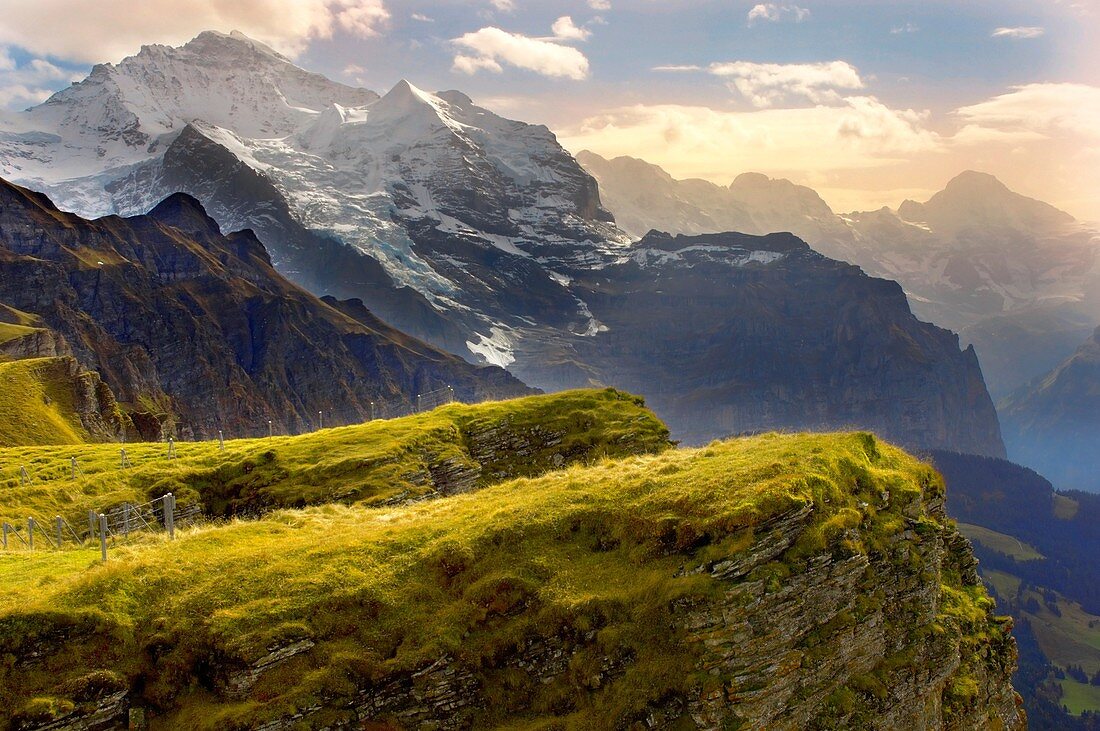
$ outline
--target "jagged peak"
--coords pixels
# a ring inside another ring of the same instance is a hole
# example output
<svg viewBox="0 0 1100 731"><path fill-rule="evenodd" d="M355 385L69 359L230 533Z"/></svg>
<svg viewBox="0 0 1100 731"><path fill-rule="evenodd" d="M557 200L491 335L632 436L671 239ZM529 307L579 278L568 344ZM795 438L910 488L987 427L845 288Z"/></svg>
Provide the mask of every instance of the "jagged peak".
<svg viewBox="0 0 1100 731"><path fill-rule="evenodd" d="M935 219L937 223L949 228L970 225L1003 225L1026 228L1051 226L1073 222L1073 217L1051 205L1015 192L993 175L968 169L953 178L924 204L906 200L898 209L900 216L906 220Z"/></svg>
<svg viewBox="0 0 1100 731"><path fill-rule="evenodd" d="M200 33L193 39L180 48L187 50L207 52L211 50L223 49L231 52L249 51L258 53L288 64L293 62L263 42L256 40L237 30L232 30L229 34L213 30L208 30Z"/></svg>
<svg viewBox="0 0 1100 731"><path fill-rule="evenodd" d="M386 108L395 110L404 110L411 111L417 108L428 107L438 111L438 105L441 100L435 95L421 89L412 84L407 79L401 79L384 95L373 105L377 108Z"/></svg>
<svg viewBox="0 0 1100 731"><path fill-rule="evenodd" d="M220 236L222 232L216 221L208 215L201 202L190 195L182 192L176 192L166 198L159 203L149 212L148 216L157 220L162 223L179 229L189 234L201 234L209 236Z"/></svg>

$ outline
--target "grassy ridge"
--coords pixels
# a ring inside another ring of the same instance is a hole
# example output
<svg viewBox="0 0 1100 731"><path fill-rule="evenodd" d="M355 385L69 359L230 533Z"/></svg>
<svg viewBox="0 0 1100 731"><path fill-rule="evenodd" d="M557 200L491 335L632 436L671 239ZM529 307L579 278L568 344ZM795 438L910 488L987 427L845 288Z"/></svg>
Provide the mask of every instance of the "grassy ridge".
<svg viewBox="0 0 1100 731"><path fill-rule="evenodd" d="M669 445L667 428L635 397L607 388L472 405L453 404L418 415L320 431L302 436L227 441L224 453L215 442L176 443L177 459L167 459L167 445L159 443L101 444L0 449L0 519L15 523L31 515L45 520L58 514L81 526L88 510L100 511L123 502L140 503L173 491L180 506L199 501L209 515L257 514L268 509L326 503L375 503L433 495L456 480L475 488L514 477L535 475L568 463L663 449ZM18 467L27 467L33 482L27 487L19 486ZM76 456L83 475L73 481L69 459ZM125 447L132 469L120 469L120 447Z"/></svg>
<svg viewBox="0 0 1100 731"><path fill-rule="evenodd" d="M855 552L872 549L872 542L908 530L901 508L923 491L943 489L931 468L867 435L767 436L574 467L537 477L507 481L478 492L400 507L328 506L278 512L256 520L191 531L171 545L160 541L123 548L103 567L60 555L25 564L19 572L0 570L0 649L0 657L21 658L46 645L52 649L41 661L10 670L0 663L0 707L49 718L71 707L89 685L138 688L141 703L157 710L156 728L243 728L327 699L353 695L358 687L448 656L477 674L489 702L476 724L486 727L510 718L552 716L567 707L566 727L590 728L597 719L624 718L695 681L710 682L695 669L698 650L670 631L669 612L676 600L704 599L719 589L714 578L679 569L735 554L751 543L753 526L783 510L813 504L813 521L786 557L785 571L830 546ZM563 678L544 686L497 665L502 653L529 639L578 636L595 632L599 653L581 653ZM276 646L308 638L314 649L268 673L242 698L226 694L226 674L210 667L245 668ZM584 680L599 673L600 656L631 658L622 679L598 694ZM850 527L863 523L865 541L851 541ZM30 587L35 598L28 604L13 601ZM891 507L870 508L887 490ZM984 618L985 608L966 612Z"/></svg>
<svg viewBox="0 0 1100 731"><path fill-rule="evenodd" d="M0 362L0 447L18 444L79 444L85 440L86 435L73 409L74 387L66 358L39 358ZM0 336L8 329L22 326L0 324Z"/></svg>
<svg viewBox="0 0 1100 731"><path fill-rule="evenodd" d="M1018 561L1040 560L1045 556L1032 546L1014 537L976 525L965 523L958 523L958 530L972 541L979 543L990 549L1000 552Z"/></svg>

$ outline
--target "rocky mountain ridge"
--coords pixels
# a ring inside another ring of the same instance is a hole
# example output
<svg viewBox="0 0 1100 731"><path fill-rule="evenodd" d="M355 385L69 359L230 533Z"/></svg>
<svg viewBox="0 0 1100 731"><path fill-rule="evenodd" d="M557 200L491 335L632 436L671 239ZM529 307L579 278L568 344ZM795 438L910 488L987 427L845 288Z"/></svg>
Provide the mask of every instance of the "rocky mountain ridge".
<svg viewBox="0 0 1100 731"><path fill-rule="evenodd" d="M530 390L500 369L477 367L393 330L353 303L325 304L275 273L263 244L248 230L225 235L194 199L179 193L161 202L149 215L125 219L113 216L91 221L59 211L45 196L0 181L0 301L11 310L32 314L47 328L60 336L83 366L96 370L132 412L142 436L159 437L161 430L210 438L220 429L234 435L267 433L269 420L280 432L316 429L318 411L327 411L330 425L371 418L371 401L413 403L418 393L450 385L461 399L472 400L523 394Z"/></svg>

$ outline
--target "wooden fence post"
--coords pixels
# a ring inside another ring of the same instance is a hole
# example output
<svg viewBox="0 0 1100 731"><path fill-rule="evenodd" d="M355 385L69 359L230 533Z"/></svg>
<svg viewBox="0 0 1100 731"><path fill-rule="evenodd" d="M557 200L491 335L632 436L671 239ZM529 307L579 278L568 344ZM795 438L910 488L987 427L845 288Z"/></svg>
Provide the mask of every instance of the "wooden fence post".
<svg viewBox="0 0 1100 731"><path fill-rule="evenodd" d="M167 493L163 498L163 507L165 518L165 524L168 531L170 540L174 540L174 517L175 499L173 493Z"/></svg>
<svg viewBox="0 0 1100 731"><path fill-rule="evenodd" d="M107 519L104 514L100 514L99 519L100 545L102 562L106 563L107 559Z"/></svg>
<svg viewBox="0 0 1100 731"><path fill-rule="evenodd" d="M2 526L2 544L3 550L7 551L8 545L8 541L9 523L4 522Z"/></svg>
<svg viewBox="0 0 1100 731"><path fill-rule="evenodd" d="M33 551L34 547L34 532L35 522L33 517L28 517L27 521L28 529L29 549Z"/></svg>
<svg viewBox="0 0 1100 731"><path fill-rule="evenodd" d="M55 520L56 534L57 540L56 547L59 551L61 549L63 537L63 518L60 516L56 516Z"/></svg>

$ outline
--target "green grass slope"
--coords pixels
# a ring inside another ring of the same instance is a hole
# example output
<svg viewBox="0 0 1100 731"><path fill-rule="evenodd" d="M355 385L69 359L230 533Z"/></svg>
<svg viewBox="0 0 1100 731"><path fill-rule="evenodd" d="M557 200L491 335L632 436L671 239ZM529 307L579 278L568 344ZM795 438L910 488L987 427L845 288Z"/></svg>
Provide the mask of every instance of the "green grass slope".
<svg viewBox="0 0 1100 731"><path fill-rule="evenodd" d="M73 407L74 386L66 359L62 358L40 358L4 362L0 362L0 447L15 445L81 444L87 436ZM8 329L23 326L0 324L0 339Z"/></svg>
<svg viewBox="0 0 1100 731"><path fill-rule="evenodd" d="M176 443L177 459L168 459L166 443L104 444L0 449L0 519L15 523L31 515L44 521L60 514L76 526L85 525L88 510L101 512L125 502L142 503L173 491L180 507L198 502L209 516L256 515L274 508L299 507L324 503L387 503L464 491L514 477L532 476L566 464L661 450L669 445L667 428L635 397L611 389L584 390L473 405L453 404L418 415L325 430L299 436L227 441L224 453L215 442ZM32 477L31 485L19 486L18 467L25 466ZM75 456L83 474L73 481L70 460ZM124 446L132 469L120 469L120 450Z"/></svg>
<svg viewBox="0 0 1100 731"><path fill-rule="evenodd" d="M812 505L812 518L780 561L769 561L751 575L777 588L824 551L849 556L899 549L910 563L919 559L906 548L943 529L929 517L906 514L917 499L941 500L942 484L931 468L865 434L807 436L760 436L682 450L581 464L443 499L396 506L330 505L285 511L184 532L175 543L155 540L118 548L105 566L89 551L6 557L18 570L0 564L0 710L0 717L46 720L119 688L150 712L152 728L243 729L323 704L311 727L348 721L345 709L363 686L384 685L446 657L477 680L485 701L465 721L476 727L603 728L613 719L641 718L652 702L724 682L698 668L703 642L688 642L672 619L677 609L714 599L723 589L711 574L692 569L738 553L753 543L754 528L783 512ZM348 464L384 424L306 437L235 445L229 457L196 455L188 469L205 473L269 450L283 466L294 454L301 473L289 484L310 493L333 480L326 496L374 498L383 494L373 482L353 478ZM983 591L945 573L940 633L972 632L962 646L964 670L995 633ZM571 637L592 638L553 682L540 682L503 661L514 648ZM453 407L401 424L402 434L468 429L477 420L523 422L514 405ZM520 400L518 410L541 407L552 420L589 422L571 400L605 411L611 392ZM310 649L266 672L245 692L233 692L233 678L276 648L298 643ZM634 419L596 427L604 444L640 424L642 442L661 438L639 410ZM546 463L535 453L486 472L534 472ZM603 688L601 658L622 658L621 679ZM965 705L975 689L962 671L949 699ZM844 614L852 623L876 599L870 595ZM583 430L567 438L589 443L594 437ZM395 480L410 467L385 472Z"/></svg>
<svg viewBox="0 0 1100 731"><path fill-rule="evenodd" d="M1041 560L1045 557L1032 546L1014 537L976 525L965 523L959 523L958 528L968 539L1019 561Z"/></svg>

